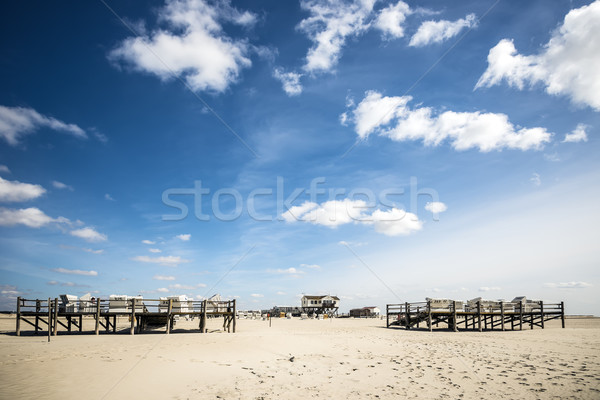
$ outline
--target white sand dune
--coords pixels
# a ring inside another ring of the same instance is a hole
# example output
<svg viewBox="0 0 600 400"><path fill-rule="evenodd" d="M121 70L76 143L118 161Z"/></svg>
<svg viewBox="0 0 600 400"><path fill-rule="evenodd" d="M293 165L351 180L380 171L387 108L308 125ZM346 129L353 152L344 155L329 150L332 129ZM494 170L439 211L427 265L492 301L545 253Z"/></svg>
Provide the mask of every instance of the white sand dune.
<svg viewBox="0 0 600 400"><path fill-rule="evenodd" d="M58 335L48 344L46 337L0 335L0 398L97 399L169 398L180 399L299 399L313 398L334 399L450 398L455 399L549 399L553 398L600 399L600 319L569 319L565 330L552 321L546 329L499 332L408 331L401 329L385 329L384 321L359 319L311 320L274 319L270 329L267 321L239 320L237 334L211 333L142 334ZM14 331L14 318L3 317L0 321L0 331ZM197 322L181 322L177 327L194 327ZM219 329L219 320L209 322L209 329Z"/></svg>

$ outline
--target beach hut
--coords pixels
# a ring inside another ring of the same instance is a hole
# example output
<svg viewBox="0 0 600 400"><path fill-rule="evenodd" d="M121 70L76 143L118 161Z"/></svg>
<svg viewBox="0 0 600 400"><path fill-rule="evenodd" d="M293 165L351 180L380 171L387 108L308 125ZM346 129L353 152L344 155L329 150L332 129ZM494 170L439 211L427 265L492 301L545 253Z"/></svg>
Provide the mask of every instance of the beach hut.
<svg viewBox="0 0 600 400"><path fill-rule="evenodd" d="M59 306L59 312L74 312L78 311L78 297L74 295L66 294L61 294L60 296L61 302Z"/></svg>

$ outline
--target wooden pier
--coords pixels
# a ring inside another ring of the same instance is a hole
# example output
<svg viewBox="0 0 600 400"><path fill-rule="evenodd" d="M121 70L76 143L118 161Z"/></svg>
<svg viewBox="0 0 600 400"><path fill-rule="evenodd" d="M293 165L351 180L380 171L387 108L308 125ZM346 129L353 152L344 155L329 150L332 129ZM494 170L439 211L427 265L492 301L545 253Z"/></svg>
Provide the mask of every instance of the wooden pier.
<svg viewBox="0 0 600 400"><path fill-rule="evenodd" d="M130 334L141 333L152 327L162 327L167 335L171 333L178 319L184 317L190 319L199 318L198 330L202 333L207 332L206 324L208 318L223 317L223 331L236 333L236 300L214 301L188 301L182 304L170 299L150 299L132 298L127 300L125 306L114 307L114 301L105 299L81 300L70 301L66 305L57 298L44 300L34 299L25 299L18 296L17 300L16 335L20 336L23 331L22 321L37 335L47 329L48 336L57 334L59 325L67 330L60 333L81 332L91 332L91 325L84 331L84 321L93 322L93 332L97 335L102 331L108 333L117 333L117 318L122 317L127 318L130 323L128 330ZM173 307L175 302L179 307Z"/></svg>
<svg viewBox="0 0 600 400"><path fill-rule="evenodd" d="M440 324L446 325L448 329L453 331L466 330L477 331L502 330L522 330L524 326L531 329L535 327L544 328L545 322L556 319L560 319L562 323L562 328L565 328L564 302L556 303L547 303L539 301L525 303L497 302L493 305L486 304L483 307L482 302L477 301L475 306L465 307L462 302L453 301L446 307L441 308L433 306L431 301L386 305L386 327L403 327L407 329L418 328L422 325L431 331Z"/></svg>

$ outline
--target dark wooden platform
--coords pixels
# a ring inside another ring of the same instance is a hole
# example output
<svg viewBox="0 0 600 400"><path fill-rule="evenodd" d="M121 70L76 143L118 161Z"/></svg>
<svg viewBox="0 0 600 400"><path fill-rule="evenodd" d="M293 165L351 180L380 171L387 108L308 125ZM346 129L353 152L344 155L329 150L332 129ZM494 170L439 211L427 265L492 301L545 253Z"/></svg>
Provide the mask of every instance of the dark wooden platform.
<svg viewBox="0 0 600 400"><path fill-rule="evenodd" d="M24 298L17 298L16 335L20 337L22 330L22 322L32 327L32 331L36 334L47 330L48 336L57 334L59 325L67 329L59 333L83 332L84 319L91 319L94 323L93 333L98 335L102 329L105 333L117 333L117 317L127 318L130 323L129 331L131 335L144 332L151 326L164 327L166 335L171 333L178 317L199 318L198 331L205 334L207 318L223 317L223 330L235 333L236 327L236 300L214 301L207 300L186 302L186 307L173 308L174 301L170 299L166 305L164 300L158 299L139 299L135 298L127 300L127 306L116 310L111 308L110 300L97 298L91 301L75 301L66 306L60 303L58 298L45 300Z"/></svg>
<svg viewBox="0 0 600 400"><path fill-rule="evenodd" d="M423 302L395 304L386 304L386 327L403 327L407 329L424 327L432 331L434 326L446 325L448 329L455 331L466 330L482 331L487 330L522 330L523 326L544 328L545 322L556 319L561 319L563 329L565 325L564 302L556 303L546 303L539 301L524 304L520 303L511 304L507 306L506 302L498 302L498 306L491 309L482 308L481 303L477 302L475 309L457 307L456 302L451 303L447 309L431 308L431 301Z"/></svg>

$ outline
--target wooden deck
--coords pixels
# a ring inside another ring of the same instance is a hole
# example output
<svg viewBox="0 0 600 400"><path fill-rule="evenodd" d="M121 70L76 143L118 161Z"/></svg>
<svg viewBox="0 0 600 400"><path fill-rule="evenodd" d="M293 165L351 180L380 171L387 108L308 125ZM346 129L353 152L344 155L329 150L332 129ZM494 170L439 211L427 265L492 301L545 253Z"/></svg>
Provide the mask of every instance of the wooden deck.
<svg viewBox="0 0 600 400"><path fill-rule="evenodd" d="M446 309L432 308L430 302L424 302L393 304L386 305L386 327L403 327L407 329L424 327L431 331L440 324L446 325L448 329L455 331L464 330L482 331L497 330L522 330L524 326L529 326L531 330L535 327L544 328L545 322L556 319L561 319L563 329L565 325L564 302L556 303L545 303L541 301L528 304L499 302L497 307L484 308L479 301L474 309L457 307L455 301Z"/></svg>
<svg viewBox="0 0 600 400"><path fill-rule="evenodd" d="M24 326L29 327L36 334L47 330L48 336L57 334L59 325L67 330L59 333L84 332L83 326L85 320L92 319L94 326L93 333L98 335L101 330L107 333L117 333L117 317L127 317L130 323L129 331L131 335L144 332L151 326L158 327L164 327L166 335L171 333L178 317L199 318L199 331L205 334L207 318L223 317L223 330L235 333L236 327L236 300L216 301L192 301L180 307L174 307L172 299L166 301L158 299L133 299L127 300L127 306L114 309L108 299L95 299L91 301L79 301L69 302L67 306L61 304L58 298L45 300L35 299L25 299L18 297L17 302L16 335L20 336ZM85 332L91 332L88 328Z"/></svg>

